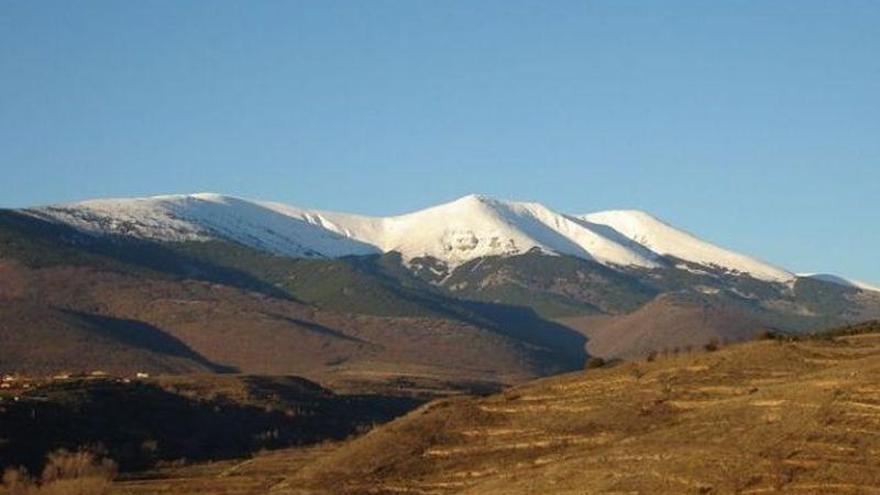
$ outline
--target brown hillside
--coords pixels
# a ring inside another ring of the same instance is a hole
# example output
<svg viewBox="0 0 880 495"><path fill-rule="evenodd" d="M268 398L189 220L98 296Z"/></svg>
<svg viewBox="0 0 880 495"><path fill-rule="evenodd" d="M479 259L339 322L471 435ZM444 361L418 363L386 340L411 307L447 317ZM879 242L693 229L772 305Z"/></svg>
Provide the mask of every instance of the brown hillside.
<svg viewBox="0 0 880 495"><path fill-rule="evenodd" d="M25 372L29 374L44 375L62 372L86 372L99 370L121 373L133 373L138 370L156 373L177 373L215 371L223 371L224 367L215 365L193 351L182 342L154 327L143 323L92 315L45 306L32 301L18 301L0 306L0 370L8 373Z"/></svg>
<svg viewBox="0 0 880 495"><path fill-rule="evenodd" d="M277 493L431 493L515 494L538 493L571 494L596 493L875 493L880 481L880 335L872 334L797 342L761 341L732 346L716 352L665 358L539 380L484 399L453 399L436 402L374 431L288 475L286 486L313 487Z"/></svg>
<svg viewBox="0 0 880 495"><path fill-rule="evenodd" d="M749 339L766 328L757 316L716 299L670 294L662 295L631 313L619 316L594 316L563 318L560 322L583 333L588 338L587 350L590 355L606 358L639 359L650 353L698 348L712 341L723 342L735 342Z"/></svg>
<svg viewBox="0 0 880 495"><path fill-rule="evenodd" d="M232 287L200 281L151 278L81 267L27 268L9 261L3 263L0 281L0 344L0 371L53 372L100 370L128 373L138 370L158 372L229 370L261 374L297 374L335 385L393 381L402 377L439 383L468 381L510 383L561 370L553 352L463 322L436 318L381 317L343 314Z"/></svg>

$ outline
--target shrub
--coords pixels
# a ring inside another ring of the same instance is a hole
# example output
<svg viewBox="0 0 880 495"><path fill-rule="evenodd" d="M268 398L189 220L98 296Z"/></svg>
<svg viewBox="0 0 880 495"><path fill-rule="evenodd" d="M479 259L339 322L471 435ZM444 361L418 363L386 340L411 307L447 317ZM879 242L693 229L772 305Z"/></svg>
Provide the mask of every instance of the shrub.
<svg viewBox="0 0 880 495"><path fill-rule="evenodd" d="M48 455L46 465L39 480L32 480L24 468L8 469L3 474L3 493L10 495L106 495L116 474L116 465L111 459L99 458L95 452L83 449L73 452L62 449Z"/></svg>
<svg viewBox="0 0 880 495"><path fill-rule="evenodd" d="M604 367L607 363L605 359L598 357L593 357L588 359L585 365L585 369L589 370L590 369L596 369Z"/></svg>
<svg viewBox="0 0 880 495"><path fill-rule="evenodd" d="M30 487L32 483L26 469L22 467L15 468L8 468L4 471L2 479L2 487L12 494L18 493L22 493Z"/></svg>
<svg viewBox="0 0 880 495"><path fill-rule="evenodd" d="M112 480L116 474L116 464L108 458L99 458L97 453L84 449L73 452L63 449L50 453L47 457L47 463L43 471L41 479L42 483L51 483L56 481L83 478L101 478Z"/></svg>
<svg viewBox="0 0 880 495"><path fill-rule="evenodd" d="M777 333L770 330L762 330L755 335L754 339L759 341L770 340L776 340L780 337Z"/></svg>

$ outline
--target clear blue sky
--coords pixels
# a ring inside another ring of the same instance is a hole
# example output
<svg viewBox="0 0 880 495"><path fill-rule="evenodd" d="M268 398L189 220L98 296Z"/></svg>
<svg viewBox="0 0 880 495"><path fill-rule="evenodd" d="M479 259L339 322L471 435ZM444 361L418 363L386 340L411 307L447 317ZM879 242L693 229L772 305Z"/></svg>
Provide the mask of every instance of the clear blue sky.
<svg viewBox="0 0 880 495"><path fill-rule="evenodd" d="M628 207L643 208L708 239L796 270L823 270L880 283L880 1L632 1L322 1L254 2L232 1L9 1L0 3L0 206L15 207L96 197L210 191L277 200L300 205L375 214L399 213L475 192L513 199L536 200L568 213Z"/></svg>

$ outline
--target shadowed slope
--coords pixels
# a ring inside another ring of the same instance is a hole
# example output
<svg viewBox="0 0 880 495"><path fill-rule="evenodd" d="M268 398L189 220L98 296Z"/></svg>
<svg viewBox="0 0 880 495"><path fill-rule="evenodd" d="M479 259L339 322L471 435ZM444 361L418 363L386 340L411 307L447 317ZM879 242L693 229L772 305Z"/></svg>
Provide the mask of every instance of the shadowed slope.
<svg viewBox="0 0 880 495"><path fill-rule="evenodd" d="M33 383L26 389L0 391L0 469L23 464L32 472L38 472L47 453L59 448L77 449L82 446L102 445L123 470L143 469L162 461L185 459L192 461L242 457L262 449L306 444L343 438L376 422L384 422L415 407L419 400L371 395L340 395L299 377L200 374L136 380L127 383L111 379L60 380Z"/></svg>
<svg viewBox="0 0 880 495"><path fill-rule="evenodd" d="M218 366L193 351L179 340L152 326L139 322L59 309L25 301L0 301L0 369L8 373L46 374L100 370L113 373L132 374L136 371L147 371L153 373L174 373L203 371L231 371L229 367Z"/></svg>
<svg viewBox="0 0 880 495"><path fill-rule="evenodd" d="M79 320L84 324L80 326L89 330L103 338L117 341L121 344L155 353L163 354L193 361L211 371L225 373L238 371L234 368L215 364L196 353L181 341L162 330L151 325L134 320L117 318L69 310L63 310L64 313Z"/></svg>

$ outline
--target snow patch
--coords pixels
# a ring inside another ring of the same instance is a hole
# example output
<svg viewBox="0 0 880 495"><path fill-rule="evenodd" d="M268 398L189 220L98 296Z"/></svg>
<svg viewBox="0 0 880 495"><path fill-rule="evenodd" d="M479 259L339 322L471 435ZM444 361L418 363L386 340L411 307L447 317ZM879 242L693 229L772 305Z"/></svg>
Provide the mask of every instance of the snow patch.
<svg viewBox="0 0 880 495"><path fill-rule="evenodd" d="M583 215L579 217L591 222L608 226L635 242L658 254L671 256L702 265L715 266L734 272L742 272L761 280L784 283L793 279L795 274L748 256L730 251L704 241L687 232L677 229L645 212L634 210L615 210Z"/></svg>

